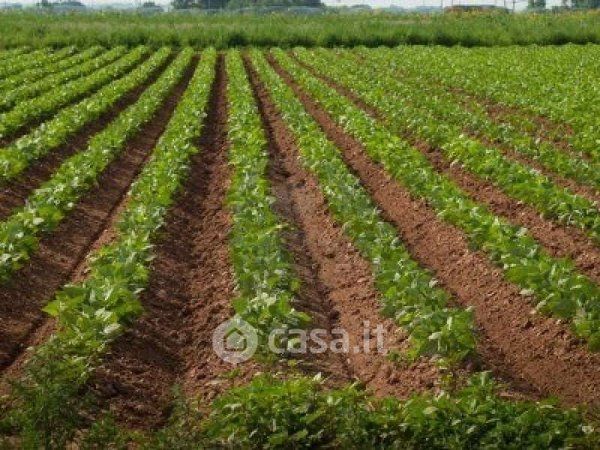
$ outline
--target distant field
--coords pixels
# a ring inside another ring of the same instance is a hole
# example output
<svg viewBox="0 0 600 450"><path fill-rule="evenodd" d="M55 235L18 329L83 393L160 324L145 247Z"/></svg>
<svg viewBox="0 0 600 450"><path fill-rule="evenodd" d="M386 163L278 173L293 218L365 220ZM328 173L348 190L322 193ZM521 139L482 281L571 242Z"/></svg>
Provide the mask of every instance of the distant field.
<svg viewBox="0 0 600 450"><path fill-rule="evenodd" d="M0 50L0 448L139 448L160 449L271 448L414 449L483 448L600 448L595 412L600 405L600 95L598 85L600 46L465 48L406 46L394 48L195 49L188 47L132 45L149 30L147 22L124 32L129 17L86 17L74 25L52 16L44 29L65 28L64 35L39 33L39 43L71 39L74 26L83 28L78 45ZM255 346L249 360L230 362L219 352L214 332L224 323L251 328ZM297 331L320 330L326 352L302 352ZM169 42L168 17L150 19L160 25L151 43ZM81 47L104 39L95 27L106 28L104 38L128 45ZM345 331L349 346L334 353L338 330ZM381 349L364 348L382 333ZM179 17L174 26L185 29L192 19ZM270 19L251 19L252 27Z"/></svg>
<svg viewBox="0 0 600 450"><path fill-rule="evenodd" d="M370 47L405 44L481 46L541 44L539 45L559 45L567 43L600 43L600 14L596 12L553 14L444 14L436 15L336 14L309 16L275 14L266 16L254 15L217 15L165 14L153 16L105 13L99 14L66 14L46 15L4 12L0 14L0 47L11 47L23 45L43 46L86 45L150 45L155 47L163 45L225 48L250 45L264 47L320 46L325 47L364 45Z"/></svg>

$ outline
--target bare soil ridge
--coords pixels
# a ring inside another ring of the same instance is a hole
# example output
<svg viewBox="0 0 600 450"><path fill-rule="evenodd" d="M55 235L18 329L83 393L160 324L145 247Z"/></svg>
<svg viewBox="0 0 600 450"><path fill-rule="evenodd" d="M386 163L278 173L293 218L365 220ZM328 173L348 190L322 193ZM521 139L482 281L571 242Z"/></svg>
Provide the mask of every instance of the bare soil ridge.
<svg viewBox="0 0 600 450"><path fill-rule="evenodd" d="M273 66L295 92L331 140L337 144L346 162L359 177L389 221L396 226L405 244L415 259L434 272L436 277L461 305L473 307L479 332L478 351L482 358L482 368L491 368L498 376L507 380L518 390L529 396L555 396L566 404L598 404L600 400L600 373L597 368L600 363L600 355L590 353L573 335L567 327L550 318L531 314L532 307L516 286L505 281L500 270L494 266L483 253L470 251L467 238L462 231L441 221L424 202L412 198L407 190L389 176L382 167L368 158L363 147L344 132L291 78L272 58Z"/></svg>

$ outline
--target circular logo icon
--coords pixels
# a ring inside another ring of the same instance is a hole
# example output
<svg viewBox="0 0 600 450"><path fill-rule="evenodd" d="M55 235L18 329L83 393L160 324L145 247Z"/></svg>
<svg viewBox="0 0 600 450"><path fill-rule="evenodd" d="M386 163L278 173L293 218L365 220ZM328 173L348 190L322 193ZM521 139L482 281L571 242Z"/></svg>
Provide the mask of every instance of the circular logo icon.
<svg viewBox="0 0 600 450"><path fill-rule="evenodd" d="M235 317L219 325L215 330L212 337L214 351L222 360L235 365L248 360L254 355L258 346L258 336L255 328L240 317L236 315Z"/></svg>

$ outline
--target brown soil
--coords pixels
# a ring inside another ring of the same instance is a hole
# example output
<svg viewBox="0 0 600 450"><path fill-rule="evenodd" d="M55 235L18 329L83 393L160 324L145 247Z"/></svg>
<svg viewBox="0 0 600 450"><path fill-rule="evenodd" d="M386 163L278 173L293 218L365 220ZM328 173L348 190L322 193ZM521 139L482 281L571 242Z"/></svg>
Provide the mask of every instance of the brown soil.
<svg viewBox="0 0 600 450"><path fill-rule="evenodd" d="M568 140L574 134L574 130L566 123L557 123L547 117L542 116L526 110L514 105L509 105L498 103L483 96L471 93L461 88L454 87L449 90L459 96L463 97L465 106L470 102L479 103L486 111L487 115L494 121L504 123L511 124L521 130L522 132L553 145L559 150L564 152L575 158L582 158L589 161L589 156L581 152L576 151ZM525 125L515 124L513 117L521 118L526 122L532 122L535 126L535 130L531 130Z"/></svg>
<svg viewBox="0 0 600 450"><path fill-rule="evenodd" d="M332 331L336 325L332 319L336 317L328 298L329 290L319 276L319 269L322 265L309 250L307 240L315 240L316 221L312 221L313 227L309 229L308 223L313 216L300 217L298 200L300 195L307 195L303 187L306 181L301 175L294 178L288 170L290 165L288 160L284 160L280 150L281 134L270 129L267 115L263 106L263 123L270 136L269 147L270 160L268 174L275 200L273 209L288 227L282 233L286 249L292 257L294 273L298 276L301 285L296 297L294 307L300 311L307 313L312 318L310 328L327 330L327 335L324 339L328 345L333 341ZM311 355L299 355L304 372L321 373L333 384L342 385L351 381L351 370L346 364L345 358L330 352ZM305 197L300 199L306 204L310 199ZM314 214L314 210L310 210L309 214Z"/></svg>
<svg viewBox="0 0 600 450"><path fill-rule="evenodd" d="M440 150L432 148L425 142L410 134L402 136L424 154L435 169L452 179L456 184L472 198L479 203L487 206L493 214L507 219L514 224L527 228L532 236L554 257L565 257L571 259L579 271L586 275L596 282L600 284L600 248L581 230L574 227L561 225L551 220L542 218L537 210L533 207L513 199L491 183L479 178L445 158ZM330 79L316 72L314 68L304 64L296 59L300 64L339 93L349 98L360 108L376 119L383 120L381 113L348 89L334 82Z"/></svg>
<svg viewBox="0 0 600 450"><path fill-rule="evenodd" d="M421 201L411 198L407 190L390 178L383 168L368 158L363 147L343 132L322 109L301 90L275 62L273 65L295 91L307 109L319 123L330 139L338 145L346 161L360 178L383 212L385 218L395 225L413 257L423 266L433 271L443 287L449 291L460 305L473 307L480 336L478 347L484 367L490 368L498 375L512 382L513 386L533 396L542 395L553 395L566 404L600 404L600 372L596 369L600 363L600 355L589 353L582 344L574 338L566 326L550 318L532 314L531 307L526 298L520 295L517 287L505 281L500 270L491 264L483 253L470 251L467 237L459 230L441 221L430 207Z"/></svg>
<svg viewBox="0 0 600 450"><path fill-rule="evenodd" d="M592 187L582 184L577 181L560 175L553 171L534 159L518 152L505 143L493 141L467 128L465 130L473 139L478 140L488 147L498 149L507 158L514 161L533 168L550 179L554 183L559 186L568 189L572 192L600 205L600 193ZM467 104L465 108L469 109Z"/></svg>
<svg viewBox="0 0 600 450"><path fill-rule="evenodd" d="M370 353L355 353L353 349L362 344L366 322L370 331L381 324L385 332L385 342L387 350L406 348L406 337L391 320L386 320L380 313L381 308L370 265L359 253L344 234L342 229L332 218L315 176L303 168L299 162L299 152L292 135L273 103L267 90L247 61L247 66L259 104L264 125L269 134L271 163L269 175L277 201L275 206L278 213L294 227L287 237L288 246L295 260L297 273L302 277L304 291L299 294L301 304L312 302L307 308L316 321L310 327L322 327L327 329L342 328L349 334L351 351L346 355L340 354L347 375L338 379L345 383L350 376L364 383L378 395L392 395L405 398L416 392L428 390L439 384L439 372L431 361L423 359L406 367L399 367L390 362L384 354L377 354L374 345ZM324 363L340 373L343 369L333 353L326 361L316 359L313 363Z"/></svg>
<svg viewBox="0 0 600 450"><path fill-rule="evenodd" d="M188 394L199 397L202 403L207 403L218 394L234 385L248 380L256 370L253 363L240 366L240 375L230 379L226 376L234 367L220 360L212 348L212 333L215 328L234 314L231 305L235 287L229 256L228 237L230 226L230 218L224 204L231 171L227 164L226 123L226 78L222 57L220 57L217 76L210 100L209 111L199 144L200 153L193 158L189 177L176 204L169 213L164 233L155 250L156 257L152 265L150 285L141 298L145 312L122 337L117 340L91 383L104 408L108 409L122 422L133 428L153 429L162 425L169 416L173 398L171 388L179 382Z"/></svg>
<svg viewBox="0 0 600 450"><path fill-rule="evenodd" d="M459 166L453 165L436 150L422 144L415 145L428 159L438 172L442 173L450 178L475 201L488 207L493 214L508 219L511 223L528 228L529 234L533 237L554 257L565 257L571 259L579 271L592 279L595 283L600 283L600 248L582 231L576 228L564 226L550 220L542 218L534 208L511 198L495 186L478 178Z"/></svg>
<svg viewBox="0 0 600 450"><path fill-rule="evenodd" d="M86 148L90 139L105 128L125 109L136 102L144 91L155 82L172 58L171 56L155 71L149 77L142 85L126 93L115 103L111 109L90 122L68 139L66 143L53 150L37 161L32 161L30 166L17 178L0 186L0 220L5 219L15 208L23 206L29 195L43 183L49 179L56 170L65 160L79 151Z"/></svg>
<svg viewBox="0 0 600 450"><path fill-rule="evenodd" d="M105 235L114 218L114 213L125 198L130 185L140 171L163 131L172 112L188 84L194 69L190 66L182 80L166 101L164 106L150 122L130 141L117 159L111 163L99 178L97 186L87 193L54 232L42 239L38 250L24 267L13 276L10 283L0 288L0 370L10 377L18 372L26 356L24 350L29 346L43 341L52 330L52 323L40 309L51 299L55 292L66 283L73 280L75 274L96 241Z"/></svg>
<svg viewBox="0 0 600 450"><path fill-rule="evenodd" d="M493 142L468 128L464 130L474 139L479 140L485 145L499 149L508 158L525 165L532 167L551 179L554 183L590 200L600 203L600 192L593 188L582 184L576 181L562 176L552 171L533 159L522 154L501 142ZM507 106L493 103L467 92L463 89L453 88L449 90L457 95L459 103L465 110L473 110L472 103L479 103L485 108L491 120L508 123L508 120L502 120L507 114L518 115L522 117L527 117L537 124L540 132L551 130L568 130L567 125L560 127L544 117L526 116L526 112L515 107L511 108ZM301 61L292 51L290 55L300 64L314 73L314 69ZM569 150L570 156L577 158L583 157ZM564 145L557 148L563 150ZM542 138L535 133L536 138ZM556 141L551 144L557 145ZM524 130L520 131L529 134Z"/></svg>
<svg viewBox="0 0 600 450"><path fill-rule="evenodd" d="M573 149L568 140L574 133L573 129L568 125L555 123L551 119L525 111L516 106L510 106L497 103L483 97L476 96L463 91L457 91L468 98L478 102L485 107L487 114L494 120L507 123L513 123L510 118L512 116L522 117L526 120L532 121L536 126L536 131L530 131L521 126L521 130L537 138L555 145L559 149L571 154L576 157L582 157L587 158L586 154L581 154Z"/></svg>

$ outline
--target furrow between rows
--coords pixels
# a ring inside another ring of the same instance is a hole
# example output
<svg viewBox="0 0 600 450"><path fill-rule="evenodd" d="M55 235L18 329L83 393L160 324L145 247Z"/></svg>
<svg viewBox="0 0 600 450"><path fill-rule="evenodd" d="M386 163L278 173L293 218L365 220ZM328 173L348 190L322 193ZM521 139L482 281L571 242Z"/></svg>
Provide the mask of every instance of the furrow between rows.
<svg viewBox="0 0 600 450"><path fill-rule="evenodd" d="M44 325L49 320L41 309L61 286L71 281L96 241L102 237L111 223L111 219L123 201L130 185L140 171L167 123L193 72L193 67L189 67L185 75L170 95L162 109L127 144L120 156L108 166L99 179L95 188L85 194L57 229L42 239L38 250L22 269L18 271L8 284L4 285L0 290L0 370L9 376L16 374L23 360L22 356L27 347L42 341L53 328ZM43 330L41 337L37 334L38 329Z"/></svg>
<svg viewBox="0 0 600 450"><path fill-rule="evenodd" d="M388 220L395 225L415 259L435 273L438 280L465 307L473 307L480 334L477 352L483 357L483 366L492 368L534 395L554 395L568 404L584 403L597 404L600 399L600 375L596 369L600 361L600 356L587 351L564 325L543 316L531 314L531 308L516 286L505 281L500 270L493 266L483 253L471 251L467 239L460 230L441 221L425 203L412 199L408 191L390 178L381 167L368 158L363 148L338 127L328 115L300 89L275 61L271 60L273 66L295 92L331 139L338 145L347 163L360 178Z"/></svg>
<svg viewBox="0 0 600 450"><path fill-rule="evenodd" d="M96 134L104 129L126 109L135 103L146 89L154 83L173 58L171 55L163 64L149 76L148 80L119 99L112 108L93 121L84 126L81 130L68 139L66 143L51 151L39 160L34 162L17 178L4 184L0 189L0 220L4 220L16 208L22 206L31 193L51 177L58 167L71 156L87 147L91 138Z"/></svg>
<svg viewBox="0 0 600 450"><path fill-rule="evenodd" d="M597 283L600 283L600 248L581 230L575 227L562 225L543 217L533 207L512 198L491 183L475 176L467 170L456 164L452 164L439 150L412 136L405 136L427 159L438 172L446 175L477 202L486 205L494 215L507 218L514 224L527 228L533 237L554 257L571 259L578 269ZM337 83L296 58L296 62L316 77L324 82L337 92L351 100L355 105L377 120L381 118L380 112L343 86Z"/></svg>
<svg viewBox="0 0 600 450"><path fill-rule="evenodd" d="M268 90L248 63L248 69L259 103L264 125L269 134L271 162L270 174L280 213L290 221L297 229L292 253L297 265L304 258L304 267L308 274L303 281L312 284L314 290L321 290L313 298L312 313L318 307L321 311L320 321L331 328L338 327L346 331L350 338L350 353L340 355L349 376L365 384L380 395L391 395L406 398L412 393L428 390L439 384L440 373L434 363L426 359L420 360L405 367L396 365L383 354L352 351L357 346L361 346L365 323L371 329L381 324L385 331L385 347L389 350L407 349L406 335L402 333L392 319L387 319L380 313L381 305L370 265L352 244L339 225L332 218L316 177L301 166L294 139L281 116L271 101Z"/></svg>

